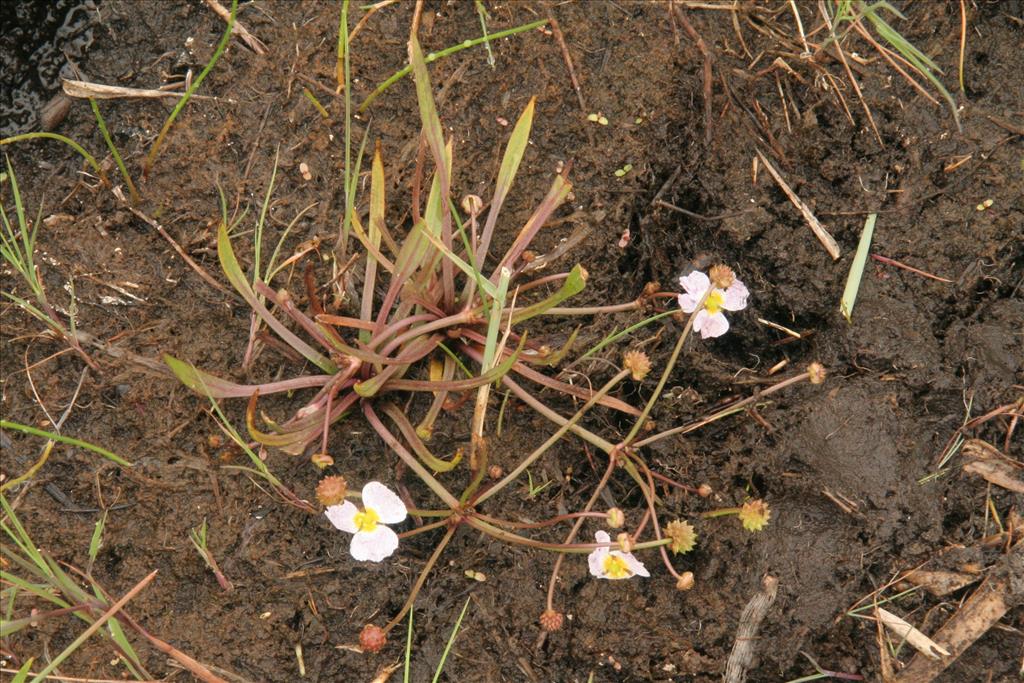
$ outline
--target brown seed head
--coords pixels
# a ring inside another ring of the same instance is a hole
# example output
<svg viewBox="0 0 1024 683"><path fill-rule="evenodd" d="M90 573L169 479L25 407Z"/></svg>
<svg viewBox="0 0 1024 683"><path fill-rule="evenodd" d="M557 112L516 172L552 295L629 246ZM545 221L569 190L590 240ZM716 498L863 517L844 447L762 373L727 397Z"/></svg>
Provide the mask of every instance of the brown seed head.
<svg viewBox="0 0 1024 683"><path fill-rule="evenodd" d="M364 653L374 653L378 652L384 648L387 642L387 637L382 628L372 624L366 624L362 630L359 637L359 643Z"/></svg>
<svg viewBox="0 0 1024 683"><path fill-rule="evenodd" d="M496 464L490 466L488 470L488 476L493 480L497 480L504 476L504 471L502 467Z"/></svg>
<svg viewBox="0 0 1024 683"><path fill-rule="evenodd" d="M695 581L693 573L688 571L681 574L677 580L676 585L676 589L682 591L689 591L694 587Z"/></svg>
<svg viewBox="0 0 1024 683"><path fill-rule="evenodd" d="M557 631L561 629L564 623L564 615L551 609L547 609L539 616L539 624L544 631L551 632Z"/></svg>
<svg viewBox="0 0 1024 683"><path fill-rule="evenodd" d="M637 350L632 350L625 353L623 359L623 368L629 370L633 380L640 381L644 379L651 369L651 362L648 356L644 352Z"/></svg>
<svg viewBox="0 0 1024 683"><path fill-rule="evenodd" d="M347 492L347 483L344 477L336 475L326 477L319 482L316 489L316 499L325 506L331 506L340 504L343 500Z"/></svg>
<svg viewBox="0 0 1024 683"><path fill-rule="evenodd" d="M766 526L771 516L771 512L769 507L766 502L761 499L756 499L744 503L739 512L739 518L745 529L754 532L759 531Z"/></svg>
<svg viewBox="0 0 1024 683"><path fill-rule="evenodd" d="M710 280L715 287L722 289L726 289L732 285L735 279L733 271L725 265L720 264L711 267L708 274Z"/></svg>
<svg viewBox="0 0 1024 683"><path fill-rule="evenodd" d="M807 368L809 380L812 384L822 384L825 380L827 374L823 364L816 362L812 362Z"/></svg>
<svg viewBox="0 0 1024 683"><path fill-rule="evenodd" d="M712 487L709 484L705 483L699 486L697 490L697 494L701 497L706 498L710 496L713 491Z"/></svg>
<svg viewBox="0 0 1024 683"><path fill-rule="evenodd" d="M688 552L694 548L697 540L697 535L693 527L688 522L680 520L676 520L669 523L664 529L665 536L672 540L668 547L674 554L680 554Z"/></svg>
<svg viewBox="0 0 1024 683"><path fill-rule="evenodd" d="M606 514L606 518L608 526L615 529L623 527L625 523L624 513L622 509L617 507L613 507L608 510Z"/></svg>
<svg viewBox="0 0 1024 683"><path fill-rule="evenodd" d="M322 470L334 464L333 458L325 452L316 453L311 456L311 461L313 465Z"/></svg>

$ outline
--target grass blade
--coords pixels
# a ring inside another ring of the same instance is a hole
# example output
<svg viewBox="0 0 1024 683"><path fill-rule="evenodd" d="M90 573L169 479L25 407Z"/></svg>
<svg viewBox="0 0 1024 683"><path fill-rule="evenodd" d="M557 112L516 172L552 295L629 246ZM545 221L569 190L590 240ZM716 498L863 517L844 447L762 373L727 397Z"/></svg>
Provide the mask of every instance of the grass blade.
<svg viewBox="0 0 1024 683"><path fill-rule="evenodd" d="M137 204L140 197L120 154L109 133L104 119L94 98L89 98L89 102L95 116L97 124L110 152L128 187L132 203Z"/></svg>
<svg viewBox="0 0 1024 683"><path fill-rule="evenodd" d="M106 174L102 169L93 155L86 151L81 145L67 137L59 134L47 132L31 132L0 139L0 146L24 140L41 139L53 139L62 142L70 147L78 153L93 169L97 175L105 184L109 184Z"/></svg>
<svg viewBox="0 0 1024 683"><path fill-rule="evenodd" d="M439 59L469 48L485 43L489 40L493 42L505 37L539 28L547 24L549 20L543 19L509 29L490 34L489 37L482 37L467 40L438 52L428 54L425 58L425 63L431 63ZM373 101L392 85L410 74L413 70L411 64L398 71L378 86L358 107L357 113L363 113Z"/></svg>
<svg viewBox="0 0 1024 683"><path fill-rule="evenodd" d="M428 72L418 40L413 34L408 45L410 63L412 66L424 136L431 151L435 165L435 177L438 181L438 192L436 213L440 221L442 243L449 249L452 250L452 234L451 217L446 208L447 202L450 195L451 157L450 147L446 148L443 132L436 108ZM446 305L451 305L454 299L454 274L453 265L448 259L442 262L442 282L443 300ZM428 218L430 205L428 200Z"/></svg>
<svg viewBox="0 0 1024 683"><path fill-rule="evenodd" d="M133 467L131 463L110 451L99 446L77 439L39 429L18 423L0 419L0 429L10 429L24 433L49 439L57 442L82 448L98 454L124 467Z"/></svg>
<svg viewBox="0 0 1024 683"><path fill-rule="evenodd" d="M193 80L191 85L177 103L165 122L152 147L143 167L143 177L147 176L158 154L166 135L176 118L217 62L225 50L230 40L234 26L237 10L238 0L232 0L231 10L226 29L211 59L197 77Z"/></svg>
<svg viewBox="0 0 1024 683"><path fill-rule="evenodd" d="M92 567L98 556L99 551L102 546L103 535L108 514L108 510L104 510L102 514L95 524L94 530L90 540L88 555L89 561L86 569L86 573L91 573Z"/></svg>
<svg viewBox="0 0 1024 683"><path fill-rule="evenodd" d="M337 366L331 361L299 338L274 316L269 311L256 294L244 274L235 256L227 230L227 226L222 222L219 227L217 244L220 263L229 281L246 302L264 321L272 329L288 344L306 358L327 373L337 373Z"/></svg>
<svg viewBox="0 0 1024 683"><path fill-rule="evenodd" d="M877 214L873 213L868 216L861 234L857 249L852 262L840 304L840 310L848 323L852 322L851 318L861 282L873 235Z"/></svg>
<svg viewBox="0 0 1024 683"><path fill-rule="evenodd" d="M505 150L497 178L495 189L490 208L481 236L480 243L476 253L476 265L482 270L499 213L511 187L527 146L534 116L536 97L532 97L515 125Z"/></svg>
<svg viewBox="0 0 1024 683"><path fill-rule="evenodd" d="M448 655L461 627L462 622L466 614L470 602L471 596L468 597L454 626L451 634L448 640L432 679L432 683L436 683L439 679Z"/></svg>
<svg viewBox="0 0 1024 683"><path fill-rule="evenodd" d="M413 619L414 609L410 609L409 613L407 635L404 659L403 683L409 683L411 670L411 652L413 629Z"/></svg>
<svg viewBox="0 0 1024 683"><path fill-rule="evenodd" d="M12 679L11 683L23 683L26 681L35 659L31 656L23 665Z"/></svg>

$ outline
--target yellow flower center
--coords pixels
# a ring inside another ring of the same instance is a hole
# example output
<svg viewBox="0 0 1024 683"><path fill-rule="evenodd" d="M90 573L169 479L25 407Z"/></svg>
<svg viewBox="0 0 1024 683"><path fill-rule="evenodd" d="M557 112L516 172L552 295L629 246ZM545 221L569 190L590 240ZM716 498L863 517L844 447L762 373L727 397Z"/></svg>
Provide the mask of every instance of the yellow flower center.
<svg viewBox="0 0 1024 683"><path fill-rule="evenodd" d="M705 307L709 314L714 314L719 312L724 303L724 295L722 291L716 288L707 298L705 302Z"/></svg>
<svg viewBox="0 0 1024 683"><path fill-rule="evenodd" d="M608 578L617 579L627 578L632 574L626 562L621 556L610 554L604 558L603 567L604 573Z"/></svg>
<svg viewBox="0 0 1024 683"><path fill-rule="evenodd" d="M357 513L354 517L354 522L359 532L370 532L374 531L380 519L379 516L373 509L367 508L363 511Z"/></svg>

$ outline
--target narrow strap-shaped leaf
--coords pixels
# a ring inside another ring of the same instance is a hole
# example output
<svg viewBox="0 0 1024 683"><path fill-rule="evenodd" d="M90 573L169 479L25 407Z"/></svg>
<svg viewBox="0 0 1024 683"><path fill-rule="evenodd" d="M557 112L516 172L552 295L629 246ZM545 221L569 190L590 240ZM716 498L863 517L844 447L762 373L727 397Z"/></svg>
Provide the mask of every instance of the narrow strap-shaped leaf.
<svg viewBox="0 0 1024 683"><path fill-rule="evenodd" d="M516 260L529 245L541 228L551 215L564 201L572 188L572 184L561 174L556 177L544 199L520 231L512 245L490 278L492 282L496 282L502 267L506 267L511 269Z"/></svg>
<svg viewBox="0 0 1024 683"><path fill-rule="evenodd" d="M382 408L384 413L392 419L415 453L426 466L437 472L448 472L455 468L462 459L462 450L458 449L451 460L446 461L434 455L419 438L415 429L402 412L394 404L386 403Z"/></svg>
<svg viewBox="0 0 1024 683"><path fill-rule="evenodd" d="M512 313L512 323L517 324L541 314L558 305L567 299L583 291L587 277L587 271L578 263L571 271L558 290L543 300Z"/></svg>
<svg viewBox="0 0 1024 683"><path fill-rule="evenodd" d="M331 380L334 375L314 375L256 385L243 385L219 378L196 368L191 364L180 360L168 354L163 354L164 362L172 372L183 384L196 393L218 399L225 398L247 398L257 391L261 394L269 394L323 386Z"/></svg>
<svg viewBox="0 0 1024 683"><path fill-rule="evenodd" d="M514 365L520 358L526 339L525 334L518 347L500 363L481 375L465 379L444 381L445 380L414 380L396 379L387 381L382 387L389 390L426 392L442 390L453 392L465 391L498 381L511 370Z"/></svg>
<svg viewBox="0 0 1024 683"><path fill-rule="evenodd" d="M515 125L504 153L496 182L495 190L476 254L475 259L478 268L482 269L489 249L498 216L513 182L527 146L534 116L536 97L532 97Z"/></svg>
<svg viewBox="0 0 1024 683"><path fill-rule="evenodd" d="M230 283L262 320L286 342L302 355L327 373L333 373L338 370L335 364L298 337L272 315L250 286L235 256L225 223L221 223L218 232L218 255L222 268Z"/></svg>
<svg viewBox="0 0 1024 683"><path fill-rule="evenodd" d="M383 264L384 257L379 250L384 229L385 205L386 205L384 172L381 154L381 140L377 140L371 167L371 193L368 223L368 237L364 245L367 249L367 255L360 313L360 318L367 322L372 319L373 301L378 263ZM360 333L360 339L365 343L370 339L368 334ZM391 272L395 271L392 263L389 267L383 266ZM353 228L358 220L353 211Z"/></svg>
<svg viewBox="0 0 1024 683"><path fill-rule="evenodd" d="M450 147L446 149L442 127L437 113L427 67L417 38L414 34L410 39L408 47L409 59L413 72L424 135L433 157L435 165L435 175L439 182L440 201L441 239L448 249L452 249L452 234L451 217L445 209L450 192L451 172L451 162ZM454 271L451 263L443 260L442 265L443 296L445 304L450 305L454 297Z"/></svg>

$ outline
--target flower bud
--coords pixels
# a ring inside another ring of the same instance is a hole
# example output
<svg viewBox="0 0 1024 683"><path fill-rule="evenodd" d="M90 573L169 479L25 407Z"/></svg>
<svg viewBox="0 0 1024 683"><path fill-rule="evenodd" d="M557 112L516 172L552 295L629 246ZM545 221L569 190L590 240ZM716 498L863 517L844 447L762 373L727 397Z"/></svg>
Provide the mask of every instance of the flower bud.
<svg viewBox="0 0 1024 683"><path fill-rule="evenodd" d="M708 276L713 285L720 289L726 289L732 285L735 279L734 273L729 267L721 264L710 267L708 272Z"/></svg>
<svg viewBox="0 0 1024 683"><path fill-rule="evenodd" d="M676 554L680 554L688 552L694 548L697 539L697 535L693 527L687 521L675 520L666 525L663 531L666 537L670 539L669 549Z"/></svg>
<svg viewBox="0 0 1024 683"><path fill-rule="evenodd" d="M326 477L319 482L316 489L316 497L319 502L328 507L340 504L344 499L347 492L347 483L344 477L336 475Z"/></svg>
<svg viewBox="0 0 1024 683"><path fill-rule="evenodd" d="M746 530L753 532L759 531L766 526L771 516L771 512L769 507L766 502L760 499L756 499L744 503L739 512L739 518Z"/></svg>
<svg viewBox="0 0 1024 683"><path fill-rule="evenodd" d="M713 491L712 487L709 484L705 483L699 486L697 490L697 494L701 497L706 498L710 496Z"/></svg>
<svg viewBox="0 0 1024 683"><path fill-rule="evenodd" d="M541 627L544 631L551 632L557 631L561 629L564 623L564 615L551 609L547 609L540 615L539 622Z"/></svg>
<svg viewBox="0 0 1024 683"><path fill-rule="evenodd" d="M488 476L493 480L497 480L501 478L504 474L504 469L500 466L495 464L490 466L488 470Z"/></svg>
<svg viewBox="0 0 1024 683"><path fill-rule="evenodd" d="M682 591L689 591L694 587L695 581L694 574L690 571L686 571L679 576L676 583L676 589Z"/></svg>
<svg viewBox="0 0 1024 683"><path fill-rule="evenodd" d="M471 215L478 215L482 209L483 203L481 198L477 195L469 194L462 198L461 204L463 211Z"/></svg>
<svg viewBox="0 0 1024 683"><path fill-rule="evenodd" d="M623 359L623 368L630 371L632 379L636 381L642 381L651 370L651 362L648 356L644 352L637 350L632 350L625 353Z"/></svg>
<svg viewBox="0 0 1024 683"><path fill-rule="evenodd" d="M825 380L827 374L823 364L816 362L812 362L807 369L809 380L812 384L822 384Z"/></svg>
<svg viewBox="0 0 1024 683"><path fill-rule="evenodd" d="M608 526L615 529L623 527L625 523L624 513L621 508L613 507L608 510L606 514L606 518Z"/></svg>
<svg viewBox="0 0 1024 683"><path fill-rule="evenodd" d="M620 548L623 553L631 553L634 547L634 541L628 532L622 532L617 535L616 540Z"/></svg>
<svg viewBox="0 0 1024 683"><path fill-rule="evenodd" d="M311 461L318 469L322 470L334 464L333 458L325 452L316 453L311 456Z"/></svg>
<svg viewBox="0 0 1024 683"><path fill-rule="evenodd" d="M387 642L387 637L385 632L379 627L372 624L366 624L362 630L359 637L359 643L364 653L376 653L383 649Z"/></svg>

